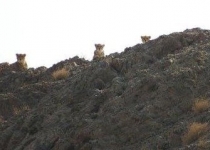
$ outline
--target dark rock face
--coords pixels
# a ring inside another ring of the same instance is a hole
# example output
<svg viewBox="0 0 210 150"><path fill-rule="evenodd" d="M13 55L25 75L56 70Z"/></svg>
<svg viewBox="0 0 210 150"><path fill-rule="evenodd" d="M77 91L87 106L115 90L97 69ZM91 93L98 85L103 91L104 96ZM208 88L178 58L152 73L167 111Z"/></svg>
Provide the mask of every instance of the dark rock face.
<svg viewBox="0 0 210 150"><path fill-rule="evenodd" d="M209 140L210 135L209 132L195 134L192 141L187 145L183 143L183 135L188 132L188 127L194 122L205 123L209 123L209 108L198 114L193 111L192 107L196 100L201 98L209 101L210 81L210 30L195 29L188 29L182 32L161 36L144 44L138 44L132 47L126 48L124 52L112 54L99 61L89 61L76 57L65 60L58 63L49 68L44 67L32 68L22 72L8 71L2 71L0 74L0 150L56 150L60 149L65 150L95 150L97 149L106 150L123 149L121 150L134 149L209 149L210 145ZM53 80L52 73L63 68L69 72L69 76L61 80Z"/></svg>

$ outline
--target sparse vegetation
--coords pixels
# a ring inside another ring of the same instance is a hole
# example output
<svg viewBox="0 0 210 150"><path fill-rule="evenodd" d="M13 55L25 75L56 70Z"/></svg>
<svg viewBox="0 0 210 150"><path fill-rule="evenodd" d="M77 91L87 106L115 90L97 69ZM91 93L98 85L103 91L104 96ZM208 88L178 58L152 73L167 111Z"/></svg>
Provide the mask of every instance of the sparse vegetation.
<svg viewBox="0 0 210 150"><path fill-rule="evenodd" d="M17 71L7 70L0 72L0 148L5 150L24 149L36 150L41 149L78 149L82 150L99 149L113 149L169 150L186 149L199 150L203 149L210 150L210 134L209 121L210 85L208 84L210 80L209 72L210 66L210 31L205 30L193 29L162 36L152 40L146 44L138 44L132 47L128 47L121 53L117 52L92 61L85 60L77 56L61 61L49 68L43 67L35 68L31 68L25 71Z"/></svg>
<svg viewBox="0 0 210 150"><path fill-rule="evenodd" d="M15 115L19 115L21 112L30 110L30 109L28 105L24 105L26 106L23 106L19 108L17 107L13 108L13 112Z"/></svg>
<svg viewBox="0 0 210 150"><path fill-rule="evenodd" d="M64 79L68 77L69 73L65 68L63 68L61 69L56 71L52 73L53 78L56 80L60 80Z"/></svg>
<svg viewBox="0 0 210 150"><path fill-rule="evenodd" d="M188 131L186 132L182 138L183 144L185 145L189 144L198 139L199 139L200 136L207 131L208 127L208 123L199 123L195 122L193 123L188 127Z"/></svg>
<svg viewBox="0 0 210 150"><path fill-rule="evenodd" d="M207 110L208 109L210 105L209 101L205 99L202 99L198 101L195 101L194 106L193 104L192 110L196 113L200 113Z"/></svg>
<svg viewBox="0 0 210 150"><path fill-rule="evenodd" d="M209 141L202 139L203 140L199 140L198 144L198 148L201 149L210 149L210 141Z"/></svg>

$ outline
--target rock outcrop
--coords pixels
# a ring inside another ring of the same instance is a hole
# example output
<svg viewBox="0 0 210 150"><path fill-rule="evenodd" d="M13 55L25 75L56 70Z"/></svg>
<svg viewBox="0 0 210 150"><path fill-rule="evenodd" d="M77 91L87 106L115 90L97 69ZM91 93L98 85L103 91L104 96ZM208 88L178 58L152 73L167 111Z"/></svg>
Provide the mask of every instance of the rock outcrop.
<svg viewBox="0 0 210 150"><path fill-rule="evenodd" d="M183 31L161 36L156 39L151 40L143 44L138 44L132 47L125 48L124 52L120 53L111 54L98 61L89 61L76 57L58 63L49 68L41 67L36 69L30 68L26 71L20 72L11 71L0 74L0 150L75 150L79 149L84 150L114 150L118 149L125 150L130 149L134 150L141 149L149 150L154 149L178 149L182 150L187 149L210 149L210 136L208 123L210 118L208 105L198 113L194 111L195 109L195 103L204 99L208 103L210 100L210 31L195 28ZM69 72L68 76L60 80L53 79L52 72L65 68ZM207 124L208 128L195 127L192 134L190 126L194 123L198 123L197 125Z"/></svg>

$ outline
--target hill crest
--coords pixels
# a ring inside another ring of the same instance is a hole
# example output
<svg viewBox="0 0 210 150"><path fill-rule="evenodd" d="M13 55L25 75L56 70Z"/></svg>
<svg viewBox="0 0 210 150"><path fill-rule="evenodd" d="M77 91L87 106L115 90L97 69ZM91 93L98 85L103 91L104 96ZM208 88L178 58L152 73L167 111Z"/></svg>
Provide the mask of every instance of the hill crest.
<svg viewBox="0 0 210 150"><path fill-rule="evenodd" d="M207 149L210 147L209 138L209 124L210 70L210 30L205 30L198 28L193 29L188 29L182 32L177 32L167 35L163 35L144 44L138 44L132 47L125 48L124 52L111 54L99 61L90 61L77 57L62 61L49 68L44 67L36 68L31 68L23 72L0 72L0 149L5 150L51 150L61 149L63 150L120 149ZM52 77L52 73L63 69L69 73L58 80ZM204 102L205 108L198 111L197 102ZM193 126L193 135L191 132Z"/></svg>

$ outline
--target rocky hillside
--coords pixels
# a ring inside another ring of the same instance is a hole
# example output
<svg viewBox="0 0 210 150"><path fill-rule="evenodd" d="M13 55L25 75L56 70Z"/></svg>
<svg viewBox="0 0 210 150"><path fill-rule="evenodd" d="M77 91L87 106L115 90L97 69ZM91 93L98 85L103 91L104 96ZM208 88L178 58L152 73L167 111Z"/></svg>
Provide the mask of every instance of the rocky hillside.
<svg viewBox="0 0 210 150"><path fill-rule="evenodd" d="M99 61L89 61L76 57L65 60L56 64L50 68L42 67L35 69L31 68L24 72L0 72L0 150L188 150L186 149L195 150L210 149L210 131L209 133L210 110L210 30L204 30L197 28L196 28L161 36L144 44L138 44L132 47L127 48L121 53L112 54Z"/></svg>

